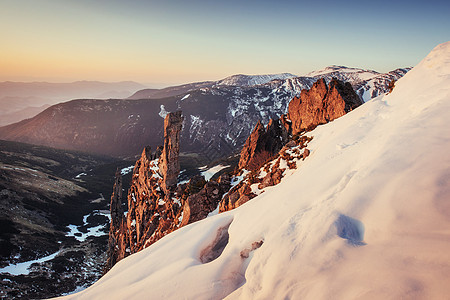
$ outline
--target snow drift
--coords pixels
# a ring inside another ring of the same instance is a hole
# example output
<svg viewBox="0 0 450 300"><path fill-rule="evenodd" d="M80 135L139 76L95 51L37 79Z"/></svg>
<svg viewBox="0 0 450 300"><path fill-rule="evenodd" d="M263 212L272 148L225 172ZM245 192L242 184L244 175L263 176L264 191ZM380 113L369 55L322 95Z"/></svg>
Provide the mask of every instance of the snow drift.
<svg viewBox="0 0 450 300"><path fill-rule="evenodd" d="M148 248L121 261L93 286L67 299L237 299L343 299L446 298L450 293L450 166L450 127L448 123L450 107L450 41L436 47L421 63L399 80L391 94L376 98L344 116L311 132L314 138L310 144L311 156L298 164L298 169L262 194L235 210L214 216L177 230ZM200 258L208 249L220 249L203 264Z"/></svg>

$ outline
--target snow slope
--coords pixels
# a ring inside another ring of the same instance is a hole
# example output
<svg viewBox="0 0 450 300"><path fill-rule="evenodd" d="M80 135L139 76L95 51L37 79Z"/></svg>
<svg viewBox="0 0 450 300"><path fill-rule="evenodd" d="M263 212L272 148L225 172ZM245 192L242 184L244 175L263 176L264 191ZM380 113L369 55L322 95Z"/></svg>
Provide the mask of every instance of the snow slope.
<svg viewBox="0 0 450 300"><path fill-rule="evenodd" d="M298 164L298 169L277 185L235 210L208 218L180 229L146 249L121 261L93 286L66 299L218 299L228 296L227 299L387 299L411 298L442 299L450 295L450 190L450 128L447 121L450 108L450 41L436 47L421 63L399 80L392 94L376 98L344 116L311 132L314 138L310 143L311 156ZM205 257L213 258L220 254L215 260L203 264ZM220 245L226 245L221 254Z"/></svg>

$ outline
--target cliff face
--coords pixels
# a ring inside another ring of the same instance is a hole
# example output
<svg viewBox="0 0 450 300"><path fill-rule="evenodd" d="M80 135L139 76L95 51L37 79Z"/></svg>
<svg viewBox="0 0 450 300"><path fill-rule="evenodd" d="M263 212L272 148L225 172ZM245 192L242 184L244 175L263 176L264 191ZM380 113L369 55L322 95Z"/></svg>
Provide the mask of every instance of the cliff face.
<svg viewBox="0 0 450 300"><path fill-rule="evenodd" d="M353 90L350 84L334 79L327 85L325 79L320 79L308 90L302 90L300 97L294 97L288 107L288 117L292 122L292 135L305 130L310 130L318 125L327 123L341 116L362 104L361 100Z"/></svg>

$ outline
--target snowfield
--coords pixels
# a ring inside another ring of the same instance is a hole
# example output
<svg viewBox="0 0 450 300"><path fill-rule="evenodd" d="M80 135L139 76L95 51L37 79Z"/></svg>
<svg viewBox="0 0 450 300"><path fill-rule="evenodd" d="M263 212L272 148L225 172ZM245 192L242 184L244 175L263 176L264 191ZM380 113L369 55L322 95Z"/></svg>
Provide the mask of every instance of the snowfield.
<svg viewBox="0 0 450 300"><path fill-rule="evenodd" d="M346 115L307 134L314 136L308 147L312 153L290 176L286 176L279 185L267 188L265 192L235 210L213 216L175 231L148 248L121 261L94 285L64 299L222 299L387 299L411 298L442 299L450 295L450 129L448 124L450 108L450 41L436 47L425 59L398 81L392 93L372 100Z"/></svg>

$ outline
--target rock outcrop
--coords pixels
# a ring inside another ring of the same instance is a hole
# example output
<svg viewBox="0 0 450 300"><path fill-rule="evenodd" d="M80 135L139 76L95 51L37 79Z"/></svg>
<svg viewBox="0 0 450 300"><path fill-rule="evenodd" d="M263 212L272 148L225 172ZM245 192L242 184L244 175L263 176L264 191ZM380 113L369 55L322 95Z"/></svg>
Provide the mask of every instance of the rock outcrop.
<svg viewBox="0 0 450 300"><path fill-rule="evenodd" d="M196 184L197 186L201 185L203 180L203 188L198 192L189 196L184 203L183 212L183 217L181 223L181 227L207 217L209 213L216 209L223 196L230 188L230 177L228 174L224 174L216 181L208 181L206 184L202 175L200 180L196 179L197 183ZM189 185L193 187L193 184Z"/></svg>
<svg viewBox="0 0 450 300"><path fill-rule="evenodd" d="M232 188L224 195L219 205L219 213L237 208L263 192L266 187L277 185L285 175L286 170L297 168L297 163L299 163L308 157L310 152L306 147L313 138L303 135L290 141L276 154L274 159L264 164L261 168L250 171L240 171L240 176L235 176L231 181L235 181Z"/></svg>
<svg viewBox="0 0 450 300"><path fill-rule="evenodd" d="M323 78L314 83L310 90L301 90L300 97L294 97L288 107L288 117L292 122L292 134L294 134L312 129L318 125L327 123L341 116L362 104L362 102L349 83L345 83L336 79L332 79L328 86Z"/></svg>
<svg viewBox="0 0 450 300"><path fill-rule="evenodd" d="M206 182L203 176L195 176L187 184L177 185L177 179L180 170L179 159L179 139L183 119L180 112L167 114L164 124L165 140L163 149L159 148L153 154L150 147L145 147L140 158L136 163L133 172L131 185L128 191L128 210L125 214L122 209L122 183L120 173L117 173L111 203L111 222L109 242L108 259L105 270L109 270L116 262L131 254L139 251L147 247L171 232L183 226L202 219L218 207L219 202L230 187L230 180L228 175L221 176L217 181Z"/></svg>
<svg viewBox="0 0 450 300"><path fill-rule="evenodd" d="M275 156L288 141L291 136L303 131L309 131L317 126L331 121L341 116L362 104L361 100L353 90L350 84L337 80L333 80L327 85L325 79L321 79L314 83L311 89L307 90L302 90L300 97L294 97L289 104L288 115L282 115L280 119L271 119L265 129L263 123L259 121L246 141L241 152L239 164L239 169L244 169L253 171L258 169Z"/></svg>
<svg viewBox="0 0 450 300"><path fill-rule="evenodd" d="M176 112L167 114L167 115L164 121L164 147L161 154L159 165L160 171L163 177L162 183L162 187L166 193L171 189L177 184L177 178L180 171L180 165L178 160L180 147L180 134L182 127L183 118L181 114L181 110Z"/></svg>
<svg viewBox="0 0 450 300"><path fill-rule="evenodd" d="M271 119L265 129L264 126L261 122L258 122L253 131L246 141L241 152L240 160L238 165L239 169L256 170L273 157L283 146L288 141L289 135L289 126L287 129L285 119L283 115L282 119Z"/></svg>
<svg viewBox="0 0 450 300"><path fill-rule="evenodd" d="M124 235L119 235L120 231L124 226L126 220L124 216L124 212L122 206L122 176L120 170L116 170L115 181L112 196L111 194L110 211L111 218L110 225L110 231L108 245L107 256L107 260L106 264L104 268L106 271L113 267L118 260L122 259L125 255L125 251L122 247L125 243L125 241L120 241L116 239L124 238Z"/></svg>
<svg viewBox="0 0 450 300"><path fill-rule="evenodd" d="M108 259L105 269L107 271L117 262L132 253L142 250L151 238L155 240L176 229L178 225L178 219L182 205L174 196L177 179L180 170L179 161L179 139L183 119L180 111L173 113L169 113L164 120L164 127L165 139L163 148L158 147L153 154L150 147L144 147L140 159L136 162L133 172L131 184L127 194L128 206L128 212L124 213L122 207L122 183L120 173L116 174L116 180L111 201L111 226L110 224Z"/></svg>

